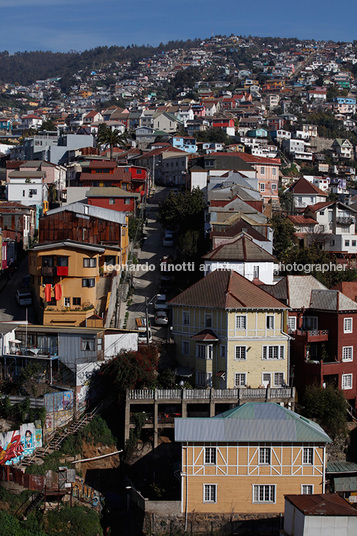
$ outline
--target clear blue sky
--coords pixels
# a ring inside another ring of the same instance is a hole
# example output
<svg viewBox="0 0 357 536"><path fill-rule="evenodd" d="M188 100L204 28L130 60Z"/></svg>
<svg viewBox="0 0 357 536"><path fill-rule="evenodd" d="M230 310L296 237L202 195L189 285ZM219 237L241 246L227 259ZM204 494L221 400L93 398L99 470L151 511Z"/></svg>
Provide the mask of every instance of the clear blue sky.
<svg viewBox="0 0 357 536"><path fill-rule="evenodd" d="M357 14L357 2L353 0L300 0L295 2L291 0L257 0L253 2L246 0L182 0L178 2L170 0L101 0L0 0L0 50L16 51L37 50L67 51L71 49L80 51L101 45L156 44L176 39L205 38L213 34L293 37L340 41L351 41L357 38L356 24Z"/></svg>

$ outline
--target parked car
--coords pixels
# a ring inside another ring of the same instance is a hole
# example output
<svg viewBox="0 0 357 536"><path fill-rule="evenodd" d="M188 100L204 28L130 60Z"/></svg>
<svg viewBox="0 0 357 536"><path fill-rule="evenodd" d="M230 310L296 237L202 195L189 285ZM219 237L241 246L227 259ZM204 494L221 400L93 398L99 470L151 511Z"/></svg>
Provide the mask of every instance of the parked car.
<svg viewBox="0 0 357 536"><path fill-rule="evenodd" d="M172 235L165 235L163 240L162 245L165 247L172 247L174 246L174 242L173 237Z"/></svg>
<svg viewBox="0 0 357 536"><path fill-rule="evenodd" d="M19 305L22 306L28 306L32 305L32 298L31 294L28 289L18 289L16 293L16 299Z"/></svg>
<svg viewBox="0 0 357 536"><path fill-rule="evenodd" d="M165 311L160 311L160 310L156 312L155 317L155 324L158 325L167 325L168 323L168 317Z"/></svg>
<svg viewBox="0 0 357 536"><path fill-rule="evenodd" d="M168 309L166 294L157 294L155 301L155 309L156 311L160 310L164 310L164 311Z"/></svg>

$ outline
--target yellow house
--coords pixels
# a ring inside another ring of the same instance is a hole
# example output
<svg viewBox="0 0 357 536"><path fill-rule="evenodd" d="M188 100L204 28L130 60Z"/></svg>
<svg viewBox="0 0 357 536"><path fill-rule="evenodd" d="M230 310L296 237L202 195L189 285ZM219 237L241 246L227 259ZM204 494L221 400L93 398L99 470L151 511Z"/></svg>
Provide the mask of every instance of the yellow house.
<svg viewBox="0 0 357 536"><path fill-rule="evenodd" d="M289 384L289 337L287 333L287 313L288 307L233 270L215 270L171 300L172 312L173 335L176 345L176 356L180 365L190 368L195 376L195 385L203 387L231 388L240 387L281 387Z"/></svg>
<svg viewBox="0 0 357 536"><path fill-rule="evenodd" d="M118 246L96 245L68 240L64 241L37 245L29 251L29 267L30 281L36 304L43 317L43 324L58 324L78 326L87 324L87 319L97 327L103 326L103 318L105 314L108 302L108 295L111 289L112 278L115 272L108 273L104 272L104 264L121 265L121 250Z"/></svg>
<svg viewBox="0 0 357 536"><path fill-rule="evenodd" d="M325 484L326 446L331 440L319 425L277 404L252 402L244 404L215 417L207 418L185 418L175 419L175 440L182 443L181 494L181 507L183 513L208 513L275 514L284 512L284 494L316 494L325 492Z"/></svg>

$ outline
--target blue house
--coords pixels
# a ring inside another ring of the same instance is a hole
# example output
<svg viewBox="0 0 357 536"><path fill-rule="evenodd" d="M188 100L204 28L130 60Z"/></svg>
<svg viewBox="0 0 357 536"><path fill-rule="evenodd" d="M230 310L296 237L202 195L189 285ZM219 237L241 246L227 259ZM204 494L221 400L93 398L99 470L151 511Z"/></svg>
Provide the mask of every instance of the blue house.
<svg viewBox="0 0 357 536"><path fill-rule="evenodd" d="M173 147L174 147L189 153L197 153L196 139L193 137L178 136L174 136L169 140Z"/></svg>

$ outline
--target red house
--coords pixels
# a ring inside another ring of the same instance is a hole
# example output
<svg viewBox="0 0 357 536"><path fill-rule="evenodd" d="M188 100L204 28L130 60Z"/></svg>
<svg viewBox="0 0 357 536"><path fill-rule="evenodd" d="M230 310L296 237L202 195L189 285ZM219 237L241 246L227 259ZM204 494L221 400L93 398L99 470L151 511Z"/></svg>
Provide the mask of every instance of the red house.
<svg viewBox="0 0 357 536"><path fill-rule="evenodd" d="M330 383L342 391L353 408L357 409L357 352L354 356L354 350L357 346L357 304L349 298L337 290L329 290L311 276L288 276L284 278L273 287L266 285L262 287L293 309L289 312L288 325L289 333L292 337L290 350L293 382L301 393L308 384L326 385Z"/></svg>
<svg viewBox="0 0 357 536"><path fill-rule="evenodd" d="M141 195L133 192L129 192L117 187L92 187L86 194L89 203L87 204L120 212L129 212L136 213L137 205L140 201Z"/></svg>
<svg viewBox="0 0 357 536"><path fill-rule="evenodd" d="M81 173L79 179L83 186L90 187L118 187L130 192L140 193L142 196L145 195L148 181L148 169L139 166L125 165L118 167L116 162L102 160L104 161L92 161L89 166L88 170Z"/></svg>

